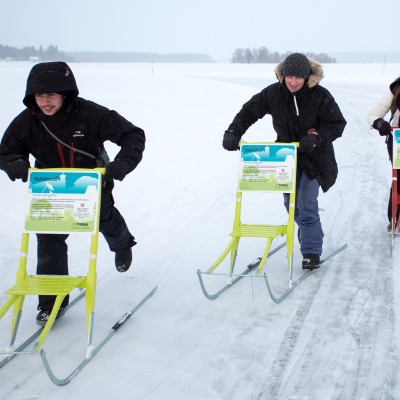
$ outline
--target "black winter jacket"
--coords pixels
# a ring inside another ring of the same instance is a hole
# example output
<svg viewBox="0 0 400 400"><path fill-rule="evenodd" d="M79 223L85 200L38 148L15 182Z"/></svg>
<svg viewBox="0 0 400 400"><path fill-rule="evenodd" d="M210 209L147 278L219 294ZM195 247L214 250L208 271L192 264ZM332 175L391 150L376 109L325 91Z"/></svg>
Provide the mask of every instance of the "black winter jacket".
<svg viewBox="0 0 400 400"><path fill-rule="evenodd" d="M322 67L317 63L310 60L312 74L306 84L297 92L293 94L286 87L282 73L282 61L277 67L275 71L280 82L270 85L254 96L244 105L231 124L228 129L240 137L245 133L250 126L267 114L272 116L274 130L277 134L277 142L297 142L308 133L309 129L316 129L322 142L312 153L298 153L299 167L303 169L309 178L316 178L325 193L336 181L338 170L332 142L342 135L346 122L337 104L329 91L318 85L323 76Z"/></svg>
<svg viewBox="0 0 400 400"><path fill-rule="evenodd" d="M24 110L14 119L6 130L0 145L0 168L7 171L7 166L11 161L22 158L28 160L31 153L35 159L35 166L39 168L57 168L61 167L92 168L96 166L95 160L87 156L59 144L44 128L41 121L62 141L74 148L82 150L91 154L97 156L104 147L104 142L108 140L122 147L114 159L122 159L128 163L131 171L140 163L145 146L145 136L143 130L135 126L116 112L80 97L76 97L53 116L46 116L36 108Z"/></svg>

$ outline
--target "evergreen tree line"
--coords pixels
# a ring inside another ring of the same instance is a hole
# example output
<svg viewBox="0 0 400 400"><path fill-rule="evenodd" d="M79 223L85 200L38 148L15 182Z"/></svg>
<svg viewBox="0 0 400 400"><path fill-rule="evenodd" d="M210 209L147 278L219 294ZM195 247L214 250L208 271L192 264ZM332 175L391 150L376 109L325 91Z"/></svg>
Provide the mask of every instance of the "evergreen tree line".
<svg viewBox="0 0 400 400"><path fill-rule="evenodd" d="M0 59L11 59L19 61L28 60L33 58L37 58L44 61L74 61L63 52L59 51L57 46L50 44L45 50L41 45L38 50L35 47L31 46L24 47L20 49L13 47L9 46L5 46L0 44Z"/></svg>
<svg viewBox="0 0 400 400"><path fill-rule="evenodd" d="M292 53L288 51L284 53L275 52L269 51L266 47L262 47L257 49L243 48L239 48L234 51L231 61L233 63L278 63ZM302 54L304 54L308 57L318 62L323 63L336 63L336 59L331 57L324 53L318 53L306 52Z"/></svg>

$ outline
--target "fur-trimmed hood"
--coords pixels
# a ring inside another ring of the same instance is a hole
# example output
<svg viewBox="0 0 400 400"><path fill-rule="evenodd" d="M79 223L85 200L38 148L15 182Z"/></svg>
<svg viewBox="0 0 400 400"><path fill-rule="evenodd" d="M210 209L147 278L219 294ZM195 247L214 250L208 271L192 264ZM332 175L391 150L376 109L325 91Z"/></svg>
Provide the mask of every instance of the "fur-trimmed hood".
<svg viewBox="0 0 400 400"><path fill-rule="evenodd" d="M310 63L311 70L311 74L307 82L308 87L311 88L319 84L321 80L322 80L324 76L322 67L319 63L312 59L308 58L308 59ZM275 73L278 80L279 80L282 84L284 80L283 71L282 73L283 65L285 60L282 60L277 66L275 69Z"/></svg>

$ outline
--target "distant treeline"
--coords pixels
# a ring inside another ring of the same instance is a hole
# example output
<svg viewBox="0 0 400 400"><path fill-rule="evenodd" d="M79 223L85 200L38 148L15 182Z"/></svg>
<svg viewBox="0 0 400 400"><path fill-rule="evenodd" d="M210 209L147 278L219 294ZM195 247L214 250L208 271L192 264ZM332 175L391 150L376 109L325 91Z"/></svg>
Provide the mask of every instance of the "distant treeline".
<svg viewBox="0 0 400 400"><path fill-rule="evenodd" d="M205 62L207 63L214 62L208 55L198 54L174 53L170 54L145 53L141 52L93 52L89 51L73 52L62 52L58 50L57 46L51 45L44 49L41 45L38 50L32 46L24 47L20 49L9 46L0 45L0 60L12 61L10 60L21 61L27 60L36 61L45 61L88 62L140 62L145 63L158 62L185 63L194 62L198 63Z"/></svg>
<svg viewBox="0 0 400 400"><path fill-rule="evenodd" d="M78 62L127 62L148 63L155 62L188 63L192 62L199 63L211 63L215 61L207 55L203 54L194 54L178 53L166 54L135 52L94 52L90 51L70 52L59 51L57 46L51 44L45 49L41 46L37 49L31 45L20 49L5 45L0 44L0 60L8 60L22 61L26 60L37 61L55 61ZM265 46L257 49L243 48L236 49L231 60L232 63L277 63L293 52L282 53L269 51ZM336 59L323 53L304 52L305 55L321 63L336 63Z"/></svg>
<svg viewBox="0 0 400 400"><path fill-rule="evenodd" d="M283 53L269 51L266 47L262 47L257 49L244 48L240 48L236 49L232 57L231 62L234 63L278 63L293 52L289 52ZM303 52L306 56L313 59L318 62L323 63L336 63L336 59L331 57L324 53L320 53L318 54L310 52Z"/></svg>
<svg viewBox="0 0 400 400"><path fill-rule="evenodd" d="M20 49L13 47L9 46L5 46L0 44L0 59L7 60L13 60L20 61L27 60L38 59L46 61L53 61L57 60L66 61L73 61L73 59L63 52L58 50L57 46L50 44L45 50L41 45L38 50L35 47L31 46L24 47Z"/></svg>

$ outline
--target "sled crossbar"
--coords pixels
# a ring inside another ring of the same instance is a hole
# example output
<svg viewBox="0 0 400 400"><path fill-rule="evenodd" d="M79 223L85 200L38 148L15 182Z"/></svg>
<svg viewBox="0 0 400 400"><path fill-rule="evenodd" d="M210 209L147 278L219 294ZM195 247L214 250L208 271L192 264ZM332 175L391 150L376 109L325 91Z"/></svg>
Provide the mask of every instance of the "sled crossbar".
<svg viewBox="0 0 400 400"><path fill-rule="evenodd" d="M254 225L250 225L242 224L230 234L230 236L239 237L243 237L266 238L275 238L280 235L286 234L287 226L283 225L278 226Z"/></svg>
<svg viewBox="0 0 400 400"><path fill-rule="evenodd" d="M86 277L74 277L68 278L61 276L27 276L24 280L16 284L6 291L6 294L13 295L66 295L71 292L75 288L84 288L86 285Z"/></svg>

